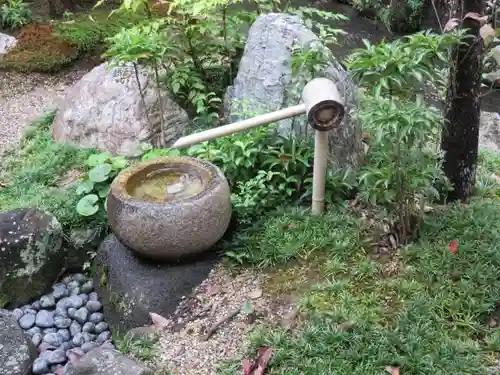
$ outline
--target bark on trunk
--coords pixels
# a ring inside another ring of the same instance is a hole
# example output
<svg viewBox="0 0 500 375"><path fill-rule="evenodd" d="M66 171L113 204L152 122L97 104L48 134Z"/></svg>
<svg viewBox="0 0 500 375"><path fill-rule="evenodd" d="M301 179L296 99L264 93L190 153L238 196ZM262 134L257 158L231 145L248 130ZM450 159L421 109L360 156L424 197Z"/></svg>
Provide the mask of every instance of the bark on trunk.
<svg viewBox="0 0 500 375"><path fill-rule="evenodd" d="M454 186L454 190L448 194L448 201L462 200L467 201L474 192L478 150L480 110L480 84L483 46L483 42L479 35L480 24L476 21L468 18L462 22L462 27L469 30L470 37L466 38L463 45L456 47L453 53L453 64L451 70L446 103L445 118L445 127L443 133L441 147L445 153L443 167L444 172ZM463 0L463 16L469 12L474 12L482 14L483 5L481 0Z"/></svg>

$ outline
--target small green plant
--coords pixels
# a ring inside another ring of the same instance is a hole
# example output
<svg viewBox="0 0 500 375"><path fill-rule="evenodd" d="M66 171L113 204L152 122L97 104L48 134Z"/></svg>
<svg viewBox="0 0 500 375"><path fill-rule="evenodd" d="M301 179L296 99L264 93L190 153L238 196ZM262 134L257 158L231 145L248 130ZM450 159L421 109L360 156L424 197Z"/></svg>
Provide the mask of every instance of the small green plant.
<svg viewBox="0 0 500 375"><path fill-rule="evenodd" d="M141 361L151 361L156 357L157 353L155 347L155 345L158 340L157 336L153 335L146 335L138 337L135 337L131 335L126 335L122 337L118 337L115 341L118 351L125 355L131 355L137 359Z"/></svg>
<svg viewBox="0 0 500 375"><path fill-rule="evenodd" d="M109 189L111 183L118 173L129 165L129 163L126 158L119 156L114 156L108 152L90 155L86 162L86 166L90 169L76 190L77 195L83 195L78 202L76 206L76 211L83 216L92 216L99 212L101 208L107 210L106 206Z"/></svg>
<svg viewBox="0 0 500 375"><path fill-rule="evenodd" d="M0 11L0 25L4 28L16 29L28 24L32 21L32 13L29 7L29 4L24 2L23 0L9 0L1 6Z"/></svg>

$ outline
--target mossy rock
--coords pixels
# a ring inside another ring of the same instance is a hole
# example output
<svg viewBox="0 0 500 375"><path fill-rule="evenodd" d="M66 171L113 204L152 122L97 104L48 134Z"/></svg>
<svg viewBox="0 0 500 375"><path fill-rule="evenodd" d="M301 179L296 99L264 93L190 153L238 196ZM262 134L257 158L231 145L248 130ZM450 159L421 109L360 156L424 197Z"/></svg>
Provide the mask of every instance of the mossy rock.
<svg viewBox="0 0 500 375"><path fill-rule="evenodd" d="M0 293L11 308L28 302L38 297L47 291L61 272L66 258L62 248L63 238L62 226L52 214L36 209L25 208L14 210L0 214Z"/></svg>

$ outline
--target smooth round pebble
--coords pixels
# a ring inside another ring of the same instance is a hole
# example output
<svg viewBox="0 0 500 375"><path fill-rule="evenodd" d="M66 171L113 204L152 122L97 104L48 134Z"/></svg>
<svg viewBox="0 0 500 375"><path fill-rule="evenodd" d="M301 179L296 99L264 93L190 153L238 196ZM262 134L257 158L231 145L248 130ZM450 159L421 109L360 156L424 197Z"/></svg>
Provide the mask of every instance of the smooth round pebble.
<svg viewBox="0 0 500 375"><path fill-rule="evenodd" d="M17 320L18 320L24 315L24 311L18 308L17 308L13 310L12 313L16 319Z"/></svg>
<svg viewBox="0 0 500 375"><path fill-rule="evenodd" d="M107 323L105 322L101 322L96 325L95 326L94 332L97 334L99 334L109 329L109 327Z"/></svg>
<svg viewBox="0 0 500 375"><path fill-rule="evenodd" d="M35 323L38 327L45 328L49 328L54 326L54 316L53 312L46 310L40 310L37 314Z"/></svg>
<svg viewBox="0 0 500 375"><path fill-rule="evenodd" d="M114 344L112 342L108 341L104 343L100 346L100 347L104 349L109 349L116 350L116 348Z"/></svg>
<svg viewBox="0 0 500 375"><path fill-rule="evenodd" d="M102 308L102 303L98 301L89 301L86 305L87 309L92 313L95 312L99 312Z"/></svg>
<svg viewBox="0 0 500 375"><path fill-rule="evenodd" d="M77 334L82 332L82 327L78 322L74 321L73 321L70 326L69 329L72 337L76 336Z"/></svg>
<svg viewBox="0 0 500 375"><path fill-rule="evenodd" d="M61 329L57 331L57 334L62 338L64 342L71 340L71 335L69 330L67 329Z"/></svg>
<svg viewBox="0 0 500 375"><path fill-rule="evenodd" d="M75 308L77 309L83 306L84 305L83 301L81 297L77 295L72 295L68 297L67 298L67 307L70 308Z"/></svg>
<svg viewBox="0 0 500 375"><path fill-rule="evenodd" d="M56 306L56 300L54 296L49 294L41 297L40 302L41 308L46 309L52 308Z"/></svg>
<svg viewBox="0 0 500 375"><path fill-rule="evenodd" d="M92 301L98 301L99 299L98 294L96 292L93 292L89 293L89 300Z"/></svg>
<svg viewBox="0 0 500 375"><path fill-rule="evenodd" d="M25 306L21 309L26 313L30 313L36 315L37 311L33 309L32 309L30 305L26 305L28 306Z"/></svg>
<svg viewBox="0 0 500 375"><path fill-rule="evenodd" d="M21 328L25 330L27 330L31 328L35 325L36 320L36 316L34 314L30 313L26 313L20 318L18 322Z"/></svg>
<svg viewBox="0 0 500 375"><path fill-rule="evenodd" d="M73 280L74 281L69 282L67 286L69 287L67 288L71 290L69 291L71 291L76 288L80 286L80 285L77 281Z"/></svg>
<svg viewBox="0 0 500 375"><path fill-rule="evenodd" d="M54 312L54 317L67 318L69 317L66 307L57 307Z"/></svg>
<svg viewBox="0 0 500 375"><path fill-rule="evenodd" d="M32 343L37 347L41 344L42 340L43 337L41 333L35 333L31 338Z"/></svg>
<svg viewBox="0 0 500 375"><path fill-rule="evenodd" d="M86 283L84 282L88 281L88 277L85 275L81 273L78 273L73 275L73 280L76 281L81 284Z"/></svg>
<svg viewBox="0 0 500 375"><path fill-rule="evenodd" d="M85 341L82 333L79 333L73 337L72 342L75 346L80 347L85 343Z"/></svg>
<svg viewBox="0 0 500 375"><path fill-rule="evenodd" d="M95 332L95 324L90 322L87 322L83 325L82 330L83 332L87 332L91 333Z"/></svg>
<svg viewBox="0 0 500 375"><path fill-rule="evenodd" d="M72 322L73 321L69 318L66 318L57 316L54 320L55 324L56 327L60 329L69 328Z"/></svg>
<svg viewBox="0 0 500 375"><path fill-rule="evenodd" d="M64 350L58 349L57 349L53 351L52 350L49 356L47 358L48 363L52 365L61 364L65 363L67 360L67 358Z"/></svg>
<svg viewBox="0 0 500 375"><path fill-rule="evenodd" d="M102 344L107 341L111 339L111 332L109 331L105 331L103 332L97 336L96 341L97 342L101 344Z"/></svg>
<svg viewBox="0 0 500 375"><path fill-rule="evenodd" d="M82 299L83 303L83 304L87 304L87 303L89 300L89 296L86 294L82 294L84 293L77 295Z"/></svg>
<svg viewBox="0 0 500 375"><path fill-rule="evenodd" d="M98 347L100 345L94 342L87 342L82 345L82 350L86 353Z"/></svg>
<svg viewBox="0 0 500 375"><path fill-rule="evenodd" d="M82 333L85 342L92 342L96 340L97 336L97 335L91 333L85 332Z"/></svg>
<svg viewBox="0 0 500 375"><path fill-rule="evenodd" d="M39 333L41 334L42 333L42 329L38 327L35 326L30 329L24 332L30 337L31 337L36 334Z"/></svg>
<svg viewBox="0 0 500 375"><path fill-rule="evenodd" d="M86 307L82 307L76 311L74 315L74 318L78 323L83 324L88 320L89 316L89 312Z"/></svg>
<svg viewBox="0 0 500 375"><path fill-rule="evenodd" d="M63 343L60 347L60 349L62 349L66 351L71 349L74 348L74 343L73 345L72 341L65 341L67 342L63 342Z"/></svg>
<svg viewBox="0 0 500 375"><path fill-rule="evenodd" d="M81 291L80 292L80 287L75 287L75 288L71 290L71 295L80 295Z"/></svg>
<svg viewBox="0 0 500 375"><path fill-rule="evenodd" d="M53 285L53 290L51 294L53 295L56 300L60 300L61 298L69 296L69 291L65 285L61 283L60 283Z"/></svg>
<svg viewBox="0 0 500 375"><path fill-rule="evenodd" d="M39 311L42 307L40 301L36 301L34 302L33 302L31 306L33 310Z"/></svg>
<svg viewBox="0 0 500 375"><path fill-rule="evenodd" d="M47 360L39 357L33 362L32 369L33 374L37 375L41 375L45 374L49 372L49 364Z"/></svg>
<svg viewBox="0 0 500 375"><path fill-rule="evenodd" d="M43 329L43 331L42 331L44 335L49 333L53 333L57 332L57 329L52 327L50 328Z"/></svg>
<svg viewBox="0 0 500 375"><path fill-rule="evenodd" d="M88 294L92 292L94 288L93 289L93 285L92 281L87 281L82 285L80 289L82 293L84 293Z"/></svg>
<svg viewBox="0 0 500 375"><path fill-rule="evenodd" d="M74 319L77 309L73 307L70 307L68 310L68 316L73 319Z"/></svg>
<svg viewBox="0 0 500 375"><path fill-rule="evenodd" d="M101 313L96 313L98 312L94 313L93 313L89 316L88 321L93 322L91 323L97 324L103 321L104 321L104 315Z"/></svg>
<svg viewBox="0 0 500 375"><path fill-rule="evenodd" d="M61 336L56 333L48 333L43 336L43 341L50 345L51 345L55 347L59 347L63 342L63 340Z"/></svg>

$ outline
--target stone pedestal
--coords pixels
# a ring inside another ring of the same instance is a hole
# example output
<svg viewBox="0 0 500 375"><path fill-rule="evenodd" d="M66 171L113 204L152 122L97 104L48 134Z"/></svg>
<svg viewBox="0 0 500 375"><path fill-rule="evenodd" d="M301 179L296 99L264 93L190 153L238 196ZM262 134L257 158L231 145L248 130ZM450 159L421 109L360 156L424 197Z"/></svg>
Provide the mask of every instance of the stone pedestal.
<svg viewBox="0 0 500 375"><path fill-rule="evenodd" d="M195 259L191 259L178 263L154 263L137 257L136 253L122 245L114 235L109 235L100 246L95 262L96 270L94 277L95 287L102 299L105 317L113 332L123 334L133 328L150 324L149 312L153 312L166 317L174 312L183 296L189 295L194 288L207 278L209 273L219 260L219 256L213 252L209 252Z"/></svg>

